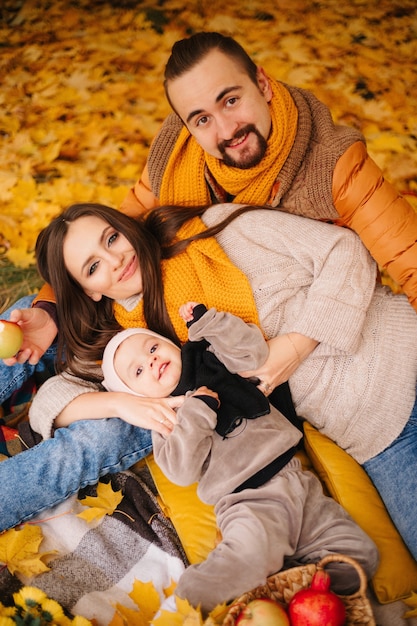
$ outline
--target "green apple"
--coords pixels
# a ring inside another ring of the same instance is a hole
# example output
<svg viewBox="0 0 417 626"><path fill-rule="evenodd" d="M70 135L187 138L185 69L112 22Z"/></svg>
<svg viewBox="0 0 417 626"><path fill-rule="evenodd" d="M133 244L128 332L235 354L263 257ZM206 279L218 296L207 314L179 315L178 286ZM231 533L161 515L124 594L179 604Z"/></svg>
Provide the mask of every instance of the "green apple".
<svg viewBox="0 0 417 626"><path fill-rule="evenodd" d="M19 351L23 341L23 332L18 324L7 320L0 320L0 358L3 359L9 358L15 355Z"/></svg>
<svg viewBox="0 0 417 626"><path fill-rule="evenodd" d="M290 626L290 622L286 612L282 605L270 598L261 598L250 601L238 616L236 622L236 626Z"/></svg>

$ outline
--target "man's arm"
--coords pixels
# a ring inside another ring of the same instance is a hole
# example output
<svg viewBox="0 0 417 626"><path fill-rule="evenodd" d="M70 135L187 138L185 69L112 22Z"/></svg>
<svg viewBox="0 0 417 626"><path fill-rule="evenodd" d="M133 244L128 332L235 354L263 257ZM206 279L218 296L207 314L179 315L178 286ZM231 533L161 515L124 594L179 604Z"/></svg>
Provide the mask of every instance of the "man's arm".
<svg viewBox="0 0 417 626"><path fill-rule="evenodd" d="M135 217L159 206L159 201L152 191L149 176L148 164L146 164L140 178L136 183L133 188L131 188L119 207L120 211L130 216Z"/></svg>
<svg viewBox="0 0 417 626"><path fill-rule="evenodd" d="M401 287L415 310L417 311L417 214L411 206L384 177L380 169L368 154L365 146L360 142L352 145L341 157L335 167L333 179L333 195L334 203L343 223L356 232L375 260Z"/></svg>

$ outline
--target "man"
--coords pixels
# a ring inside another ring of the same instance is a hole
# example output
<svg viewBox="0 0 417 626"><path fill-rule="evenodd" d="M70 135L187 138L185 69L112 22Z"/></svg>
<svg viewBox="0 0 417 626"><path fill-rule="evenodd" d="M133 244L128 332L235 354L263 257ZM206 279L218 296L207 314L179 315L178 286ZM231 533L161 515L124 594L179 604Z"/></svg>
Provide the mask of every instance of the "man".
<svg viewBox="0 0 417 626"><path fill-rule="evenodd" d="M384 178L381 171L367 153L364 137L356 129L334 125L329 109L308 91L281 83L266 75L235 40L214 32L201 32L175 43L165 69L165 88L167 97L175 112L167 117L151 146L147 163L140 179L127 195L120 208L125 213L136 215L162 204L200 205L223 202L269 205L285 211L346 226L356 231L376 261L402 288L413 307L417 311L417 215L412 208ZM35 300L35 308L9 312L11 319L21 324L25 334L22 349L17 356L5 361L8 365L20 364L22 369L11 372L0 366L0 390L5 389L3 400L19 387L51 344L57 331L53 308L54 295L45 285Z"/></svg>
<svg viewBox="0 0 417 626"><path fill-rule="evenodd" d="M417 310L417 216L412 208L383 177L382 172L367 153L364 137L356 129L334 125L328 108L309 92L277 82L255 64L237 42L218 33L202 32L174 44L165 72L166 95L175 113L169 115L153 142L143 174L122 204L121 210L134 215L162 204L200 205L226 201L251 204L267 204L286 211L315 219L327 220L354 229L379 265L402 287L413 307Z"/></svg>

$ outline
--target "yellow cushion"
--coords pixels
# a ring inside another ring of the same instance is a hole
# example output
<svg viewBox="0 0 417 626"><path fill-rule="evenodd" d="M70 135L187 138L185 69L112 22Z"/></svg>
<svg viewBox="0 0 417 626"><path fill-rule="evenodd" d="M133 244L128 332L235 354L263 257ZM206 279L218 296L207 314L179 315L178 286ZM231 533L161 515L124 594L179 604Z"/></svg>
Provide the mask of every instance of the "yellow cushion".
<svg viewBox="0 0 417 626"><path fill-rule="evenodd" d="M154 461L153 454L145 458L159 494L163 510L172 522L177 532L186 554L191 564L202 562L214 548L218 539L218 531L213 507L205 504L198 497L196 483L188 487L181 487L174 484L165 476Z"/></svg>
<svg viewBox="0 0 417 626"><path fill-rule="evenodd" d="M373 589L380 603L388 603L405 597L417 589L417 564L392 522L377 491L367 474L356 461L332 441L306 422L304 426L305 438L305 448L315 471L331 496L342 505L363 530L372 538L379 550L380 564L372 582Z"/></svg>

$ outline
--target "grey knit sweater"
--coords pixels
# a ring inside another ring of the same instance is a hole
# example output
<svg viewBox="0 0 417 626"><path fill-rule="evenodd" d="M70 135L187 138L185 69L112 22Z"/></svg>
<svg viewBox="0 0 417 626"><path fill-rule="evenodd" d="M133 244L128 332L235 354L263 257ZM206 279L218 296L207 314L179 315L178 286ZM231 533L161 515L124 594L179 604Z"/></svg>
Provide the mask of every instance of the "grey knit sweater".
<svg viewBox="0 0 417 626"><path fill-rule="evenodd" d="M289 382L297 412L331 438L361 463L371 458L387 447L400 433L408 419L415 399L417 374L417 317L404 295L392 295L389 289L376 283L376 265L356 234L346 229L278 211L257 209L238 218L215 237L230 258L247 276L251 283L263 330L268 338L288 332L297 332L316 339L320 344L291 377ZM46 382L39 391L30 411L31 426L45 437L50 436L52 421L72 398L92 387L79 387L76 380L69 384L56 377ZM213 206L205 212L204 221L209 227L235 209L236 205Z"/></svg>

